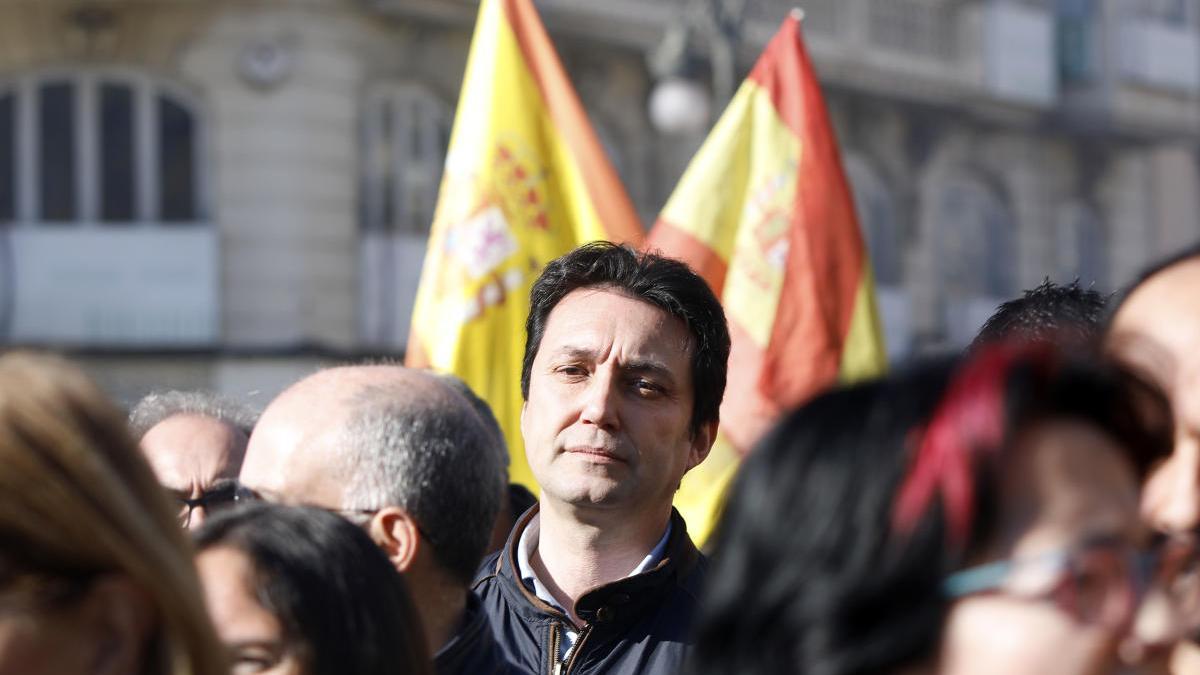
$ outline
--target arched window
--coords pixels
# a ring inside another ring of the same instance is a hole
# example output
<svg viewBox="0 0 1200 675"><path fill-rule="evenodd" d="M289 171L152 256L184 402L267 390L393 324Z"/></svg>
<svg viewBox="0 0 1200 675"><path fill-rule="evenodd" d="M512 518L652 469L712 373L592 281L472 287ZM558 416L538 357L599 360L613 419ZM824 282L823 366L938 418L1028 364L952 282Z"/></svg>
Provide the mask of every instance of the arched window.
<svg viewBox="0 0 1200 675"><path fill-rule="evenodd" d="M137 75L85 71L42 74L0 84L0 222L23 224L91 224L126 225L142 223L184 224L202 222L206 218L201 157L203 149L202 129L192 99L178 88Z"/></svg>
<svg viewBox="0 0 1200 675"><path fill-rule="evenodd" d="M1016 277L1016 226L999 194L982 180L968 172L959 171L946 177L933 197L934 234L933 249L937 288L943 313L943 337L953 346L967 345L998 305L1015 295Z"/></svg>
<svg viewBox="0 0 1200 675"><path fill-rule="evenodd" d="M1107 233L1095 209L1085 203L1071 203L1060 208L1055 226L1057 274L1059 281L1068 282L1077 278L1084 287L1094 286L1100 289L1107 289L1108 251Z"/></svg>
<svg viewBox="0 0 1200 675"><path fill-rule="evenodd" d="M939 194L936 213L937 259L943 285L949 292L968 297L983 296L1006 298L1015 291L1016 237L1015 224L1000 197L983 182L968 175L960 175L949 179Z"/></svg>
<svg viewBox="0 0 1200 675"><path fill-rule="evenodd" d="M453 118L453 110L448 104L420 85L408 84L391 84L375 88L366 98L362 130L363 182L361 188L362 215L361 224L364 230L418 235L423 236L428 233L432 220Z"/></svg>
<svg viewBox="0 0 1200 675"><path fill-rule="evenodd" d="M362 167L361 199L360 334L365 344L386 349L398 349L404 346L429 230L432 222L453 119L453 108L422 85L390 83L372 88L364 102L361 144Z"/></svg>
<svg viewBox="0 0 1200 675"><path fill-rule="evenodd" d="M851 185L860 226L869 252L876 283L876 297L879 314L882 324L889 358L898 360L907 357L912 345L911 299L905 286L903 265L904 253L897 217L896 205L890 189L867 159L853 152L846 152L844 166Z"/></svg>
<svg viewBox="0 0 1200 675"><path fill-rule="evenodd" d="M876 283L886 286L900 286L903 279L903 250L899 235L895 204L890 190L867 160L848 152L845 161L845 169L852 188L856 211L863 234L870 254Z"/></svg>

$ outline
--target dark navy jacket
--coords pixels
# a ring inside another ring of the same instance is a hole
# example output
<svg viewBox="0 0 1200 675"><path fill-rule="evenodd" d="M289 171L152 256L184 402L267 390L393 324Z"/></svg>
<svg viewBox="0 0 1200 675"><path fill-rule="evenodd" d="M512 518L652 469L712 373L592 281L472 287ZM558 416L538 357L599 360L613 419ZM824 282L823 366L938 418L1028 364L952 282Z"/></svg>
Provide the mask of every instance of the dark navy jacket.
<svg viewBox="0 0 1200 675"><path fill-rule="evenodd" d="M609 675L678 673L691 645L691 626L708 562L688 538L685 523L676 510L672 512L672 528L663 560L652 570L587 591L576 603L575 612L585 624L580 627L577 642L565 661L558 659L558 647L570 620L559 610L541 600L522 583L515 555L521 533L538 511L536 506L520 517L504 548L484 561L474 587L489 617L494 634L510 660L522 673L554 675L587 675L601 672Z"/></svg>
<svg viewBox="0 0 1200 675"><path fill-rule="evenodd" d="M479 598L470 593L464 616L457 633L435 655L433 664L436 675L515 675L521 672L510 664L495 639L486 614L483 610Z"/></svg>

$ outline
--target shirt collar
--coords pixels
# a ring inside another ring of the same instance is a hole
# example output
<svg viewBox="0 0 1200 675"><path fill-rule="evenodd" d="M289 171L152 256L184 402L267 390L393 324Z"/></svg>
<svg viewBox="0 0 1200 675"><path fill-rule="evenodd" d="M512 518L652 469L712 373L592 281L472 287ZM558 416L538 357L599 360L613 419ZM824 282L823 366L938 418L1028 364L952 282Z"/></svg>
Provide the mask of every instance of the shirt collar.
<svg viewBox="0 0 1200 675"><path fill-rule="evenodd" d="M531 555L538 545L540 532L540 514L536 514L520 534L516 554L516 559L521 580L538 598L562 611L566 612L557 602L549 591L537 577L530 562ZM653 549L625 578L631 577L645 572L657 566L664 558L673 525L669 520L665 532Z"/></svg>

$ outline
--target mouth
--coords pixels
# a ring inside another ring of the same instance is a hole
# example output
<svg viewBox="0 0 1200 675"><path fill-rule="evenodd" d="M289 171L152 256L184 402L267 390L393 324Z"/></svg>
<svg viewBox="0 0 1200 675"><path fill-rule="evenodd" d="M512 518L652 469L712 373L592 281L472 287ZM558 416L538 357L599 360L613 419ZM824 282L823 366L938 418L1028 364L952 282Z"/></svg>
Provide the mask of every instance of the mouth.
<svg viewBox="0 0 1200 675"><path fill-rule="evenodd" d="M573 455L590 462L600 464L628 464L627 460L615 453L604 448L590 447L574 447L566 449L567 454Z"/></svg>

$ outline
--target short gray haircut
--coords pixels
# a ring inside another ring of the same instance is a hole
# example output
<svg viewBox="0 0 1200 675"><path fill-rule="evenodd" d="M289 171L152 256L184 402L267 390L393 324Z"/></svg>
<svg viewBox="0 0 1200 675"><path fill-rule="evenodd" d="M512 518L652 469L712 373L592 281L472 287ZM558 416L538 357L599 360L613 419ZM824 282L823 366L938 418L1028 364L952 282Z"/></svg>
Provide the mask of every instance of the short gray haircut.
<svg viewBox="0 0 1200 675"><path fill-rule="evenodd" d="M212 418L249 435L258 419L258 413L250 407L223 396L211 392L199 391L165 390L153 392L142 398L131 410L129 417L129 426L135 438L140 440L149 430L164 420L177 415L188 415Z"/></svg>
<svg viewBox="0 0 1200 675"><path fill-rule="evenodd" d="M462 379L452 374L438 374L437 376L463 396L475 411L488 431L494 438L494 445L496 452L500 455L503 466L507 468L510 464L510 457L506 439L503 431L490 405L476 394L470 386Z"/></svg>
<svg viewBox="0 0 1200 675"><path fill-rule="evenodd" d="M506 468L494 447L494 438L467 399L452 387L425 395L414 395L409 385L366 385L352 397L351 416L341 441L348 458L343 506L348 509L374 510L388 506L400 506L416 520L442 569L462 584L469 584L486 550L507 481Z"/></svg>

